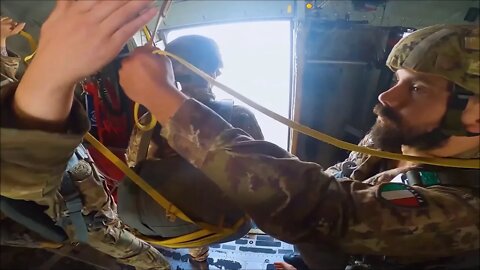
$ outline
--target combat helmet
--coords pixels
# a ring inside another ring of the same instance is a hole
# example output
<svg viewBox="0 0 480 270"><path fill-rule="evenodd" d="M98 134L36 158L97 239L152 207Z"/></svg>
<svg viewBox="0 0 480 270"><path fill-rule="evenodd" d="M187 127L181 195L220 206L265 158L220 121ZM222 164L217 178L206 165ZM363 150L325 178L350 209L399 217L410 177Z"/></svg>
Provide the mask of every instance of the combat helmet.
<svg viewBox="0 0 480 270"><path fill-rule="evenodd" d="M436 25L415 31L401 39L393 48L387 60L386 65L393 71L400 69L406 69L418 72L432 74L440 76L450 81L453 85L452 93L449 100L447 111L440 128L446 135L467 136L475 136L480 135L471 133L465 130L461 120L462 113L465 109L468 102L468 98L473 95L480 96L480 28L476 25Z"/></svg>

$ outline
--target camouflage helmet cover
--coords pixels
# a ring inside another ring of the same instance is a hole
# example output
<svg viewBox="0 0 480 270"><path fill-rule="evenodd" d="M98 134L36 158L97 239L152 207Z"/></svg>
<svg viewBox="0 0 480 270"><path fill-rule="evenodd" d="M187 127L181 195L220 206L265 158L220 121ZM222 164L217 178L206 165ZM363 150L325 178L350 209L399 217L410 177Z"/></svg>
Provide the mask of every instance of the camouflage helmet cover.
<svg viewBox="0 0 480 270"><path fill-rule="evenodd" d="M387 66L394 71L402 68L424 73L434 74L443 77L452 82L477 95L480 95L480 88L479 84L480 72L480 28L475 25L437 25L418 30L400 40L393 48L387 60Z"/></svg>

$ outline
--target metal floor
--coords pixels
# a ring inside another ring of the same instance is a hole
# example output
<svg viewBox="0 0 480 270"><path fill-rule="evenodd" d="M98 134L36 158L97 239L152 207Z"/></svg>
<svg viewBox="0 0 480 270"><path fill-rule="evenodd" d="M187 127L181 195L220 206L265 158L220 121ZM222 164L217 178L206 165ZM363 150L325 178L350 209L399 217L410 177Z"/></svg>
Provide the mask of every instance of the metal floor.
<svg viewBox="0 0 480 270"><path fill-rule="evenodd" d="M210 254L206 264L190 264L188 252L186 249L175 249L177 250L162 249L161 251L170 262L172 266L172 270L203 269L218 270L216 269L229 270L237 270L241 269L252 270L274 270L273 262L283 261L283 255L294 251L293 245L288 244L275 239L267 235L259 235L249 234L242 238L235 241L214 245L210 247Z"/></svg>

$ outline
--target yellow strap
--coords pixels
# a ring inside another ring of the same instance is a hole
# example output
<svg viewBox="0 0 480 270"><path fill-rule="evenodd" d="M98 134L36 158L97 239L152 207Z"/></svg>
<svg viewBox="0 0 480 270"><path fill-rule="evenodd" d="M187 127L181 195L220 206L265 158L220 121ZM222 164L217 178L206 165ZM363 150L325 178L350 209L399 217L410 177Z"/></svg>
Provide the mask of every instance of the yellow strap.
<svg viewBox="0 0 480 270"><path fill-rule="evenodd" d="M32 52L36 51L37 47L37 44L34 38L28 33L24 31L20 31L19 35L25 38L29 44L31 52Z"/></svg>
<svg viewBox="0 0 480 270"><path fill-rule="evenodd" d="M144 131L148 131L152 129L156 126L157 122L156 118L152 115L150 113L151 118L150 118L151 120L149 124L145 126L141 124L139 118L138 113L140 104L139 106L139 104L135 102L134 105L134 113L133 111L134 116L134 120L136 125L139 130Z"/></svg>
<svg viewBox="0 0 480 270"><path fill-rule="evenodd" d="M217 228L208 224L196 223L202 229L193 233L177 237L164 240L158 240L141 236L139 237L154 244L172 248L197 247L211 244L213 241L217 241L228 236L238 229L239 226L245 222L245 218L241 218L233 228ZM130 179L157 202L160 206L166 209L168 215L174 216L191 223L195 223L181 211L159 193L137 174L127 166L114 154L89 133L87 133L85 139L103 155L108 159L116 166ZM134 119L137 127L144 132L154 128L157 122L152 114L150 123L146 126L141 125L138 117L139 103L134 103ZM152 37L146 25L142 28L147 40L151 40Z"/></svg>
<svg viewBox="0 0 480 270"><path fill-rule="evenodd" d="M168 56L174 59L213 85L221 89L225 92L237 98L257 110L277 121L282 123L295 130L316 139L345 150L359 152L373 156L396 160L404 160L418 163L449 167L467 168L480 169L480 163L478 159L469 160L448 158L419 157L387 152L360 146L345 142L315 130L291 120L280 115L258 104L252 100L210 77L210 76L181 58L168 52L160 50L155 50L153 54L159 54Z"/></svg>
<svg viewBox="0 0 480 270"><path fill-rule="evenodd" d="M144 33L147 40L148 41L150 41L152 38L152 36L146 24L142 29L143 33Z"/></svg>
<svg viewBox="0 0 480 270"><path fill-rule="evenodd" d="M284 117L258 104L223 84L216 81L208 75L181 58L165 51L158 50L153 53L170 56L188 68L192 71L220 89L244 102L248 105L277 121L286 125L294 130L324 142L345 150L359 152L370 155L395 160L403 160L426 164L449 167L480 169L480 164L478 160L468 160L448 158L435 158L411 156L387 152L360 146L345 142L315 130ZM138 117L138 111L139 105L135 102L134 109L134 117L136 126L143 131L154 128L156 121L155 117L152 115L150 123L146 126L140 125ZM25 58L25 62L29 61L35 54L37 44L31 35L21 30L20 35L27 39L33 53ZM146 24L142 29L146 36L147 40L151 40L152 36Z"/></svg>
<svg viewBox="0 0 480 270"><path fill-rule="evenodd" d="M153 53L169 56L173 58L209 82L268 116L302 133L340 148L351 151L361 152L369 155L398 160L407 160L427 164L452 167L471 168L479 169L480 165L477 160L446 159L409 156L381 151L347 143L295 122L267 109L235 91L222 83L216 81L208 75L179 57L164 51L158 50ZM96 139L88 132L85 139L115 165L128 177L151 197L170 214L187 222L194 223L191 219L186 216L181 210L177 208L153 188ZM202 229L190 234L165 240L148 239L149 242L173 248L194 247L207 245L219 240L229 235L238 229L245 220L241 218L233 228L224 228L217 232L207 229ZM136 103L134 107L134 117L136 125L141 129L146 130L153 128L156 123L156 119L152 115L150 124L146 126L140 125L138 117L138 111L139 105ZM153 38L145 25L143 30L148 40Z"/></svg>
<svg viewBox="0 0 480 270"><path fill-rule="evenodd" d="M161 246L165 246L171 248L192 248L204 246L217 242L229 236L238 230L249 218L244 217L237 221L233 228L225 228L218 232L214 233L208 230L204 229L182 236L169 239L165 240L161 240L142 235L138 235L138 237L152 244Z"/></svg>
<svg viewBox="0 0 480 270"><path fill-rule="evenodd" d="M229 235L238 229L246 220L246 218L242 218L235 224L233 228L217 228L211 225L199 222L195 223L181 211L159 193L107 148L88 132L84 138L103 155L108 159L116 166L130 179L157 202L162 207L167 210L167 214L172 215L186 221L197 225L202 229L193 233L165 240L155 240L157 244L164 246L173 248L178 247L194 247L189 243L195 240L200 246L206 244L211 244L210 239L221 239ZM211 235L211 237L206 237L204 236ZM205 239L200 241L199 238Z"/></svg>
<svg viewBox="0 0 480 270"><path fill-rule="evenodd" d="M199 230L189 234L165 240L157 240L158 244L163 246L179 244L199 239L207 236L212 234L213 233L207 230L201 229Z"/></svg>
<svg viewBox="0 0 480 270"><path fill-rule="evenodd" d="M33 53L29 55L24 58L24 62L28 64L33 58L36 54L36 51L33 52Z"/></svg>
<svg viewBox="0 0 480 270"><path fill-rule="evenodd" d="M142 29L146 37L147 41L150 45L155 46L154 41L155 36L157 32L159 26L167 15L170 8L173 2L172 0L164 0L160 8L154 28L152 33L146 24ZM157 121L155 117L151 114L150 122L147 126L143 126L139 121L138 115L139 105L135 102L134 109L134 118L135 124L140 130L145 131L149 131L155 127Z"/></svg>
<svg viewBox="0 0 480 270"><path fill-rule="evenodd" d="M139 109L139 105L136 101L134 104L134 109L133 113L134 118L135 126L142 131L148 131L154 128L157 122L156 118L151 114L150 122L149 124L145 126L140 123L138 113ZM147 26L145 25L142 29L142 30L145 35L148 42L152 41L152 35L149 30ZM159 13L159 17L163 14Z"/></svg>
<svg viewBox="0 0 480 270"><path fill-rule="evenodd" d="M179 242L165 243L165 242L161 240L157 240L152 238L148 238L144 236L137 236L141 239L154 245L164 246L170 248L193 248L211 245L211 244L219 241L229 236L230 235L222 233L218 233L212 234L210 232L210 234L202 238L198 239L194 237L192 237L185 242Z"/></svg>
<svg viewBox="0 0 480 270"><path fill-rule="evenodd" d="M24 31L22 31L18 34L21 36L26 39L29 44L30 48L31 54L27 56L23 59L26 64L27 62L27 64L32 60L36 53L37 45L37 44L34 38L28 33Z"/></svg>
<svg viewBox="0 0 480 270"><path fill-rule="evenodd" d="M38 241L39 247L40 248L57 249L58 249L65 245L61 243L50 242L44 241L40 241L39 243Z"/></svg>
<svg viewBox="0 0 480 270"><path fill-rule="evenodd" d="M169 217L177 217L187 222L196 224L180 210L159 193L137 174L127 166L114 154L89 133L87 133L85 139L103 155L108 159L130 179L157 202L161 206L165 209ZM235 231L246 221L242 217L233 228L217 228L208 224L196 223L202 229L193 233L161 241L152 239L156 243L160 245L172 248L193 247L203 246L226 237ZM139 103L134 103L134 117L136 125L142 130L146 130L153 129L158 122L152 114L151 121L147 126L140 125L138 117ZM32 53L23 59L26 63L32 59L36 54L37 44L31 35L21 30L20 35L25 38L29 43ZM45 242L41 247L50 248L57 248L62 245ZM147 40L153 39L147 26L144 26L143 30L146 36Z"/></svg>
<svg viewBox="0 0 480 270"><path fill-rule="evenodd" d="M191 219L184 214L181 210L176 207L165 198L159 193L136 173L132 170L122 161L114 154L94 137L88 132L85 137L86 140L102 154L107 158L117 167L129 178L137 185L157 202L161 206L168 212L166 213L179 218L187 222L194 223Z"/></svg>

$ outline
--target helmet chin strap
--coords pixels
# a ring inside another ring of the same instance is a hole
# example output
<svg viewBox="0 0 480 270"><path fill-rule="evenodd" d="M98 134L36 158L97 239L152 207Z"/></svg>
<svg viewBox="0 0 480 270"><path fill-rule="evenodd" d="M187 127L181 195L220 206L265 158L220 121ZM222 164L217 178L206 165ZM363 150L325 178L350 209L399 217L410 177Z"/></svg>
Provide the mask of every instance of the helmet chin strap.
<svg viewBox="0 0 480 270"><path fill-rule="evenodd" d="M473 133L466 130L462 121L462 116L463 112L466 108L469 99L473 94L457 84L453 84L452 92L449 98L447 106L447 110L441 124L440 128L442 132L446 135L451 136L464 136L471 137L480 135L480 133Z"/></svg>

